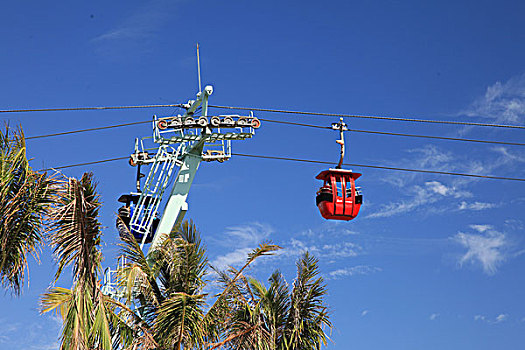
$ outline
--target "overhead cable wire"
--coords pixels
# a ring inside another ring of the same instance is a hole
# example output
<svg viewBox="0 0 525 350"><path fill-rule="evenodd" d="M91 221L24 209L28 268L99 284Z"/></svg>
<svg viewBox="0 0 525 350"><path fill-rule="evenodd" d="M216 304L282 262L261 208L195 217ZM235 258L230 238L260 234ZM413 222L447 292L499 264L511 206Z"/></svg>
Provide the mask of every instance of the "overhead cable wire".
<svg viewBox="0 0 525 350"><path fill-rule="evenodd" d="M356 129L348 129L349 132L354 132L374 134L396 136L410 137L421 138L436 139L454 141L473 142L482 143L497 144L510 145L521 146L525 146L525 143L511 142L502 141L484 140L474 139L458 138L437 136L414 134L397 133L387 132L366 130ZM332 127L307 124L299 123L258 118L262 121L284 124L316 128L333 130Z"/></svg>
<svg viewBox="0 0 525 350"><path fill-rule="evenodd" d="M411 118L389 117L383 116L361 115L341 114L331 113L313 112L289 110L275 109L252 107L236 107L230 106L210 105L208 107L232 110L245 110L265 112L288 114L303 115L319 116L340 117L353 118L374 119L396 121L410 122L457 125L474 126L493 127L519 129L525 129L525 126L517 125L497 124L483 123L469 122L453 121L439 120L421 119Z"/></svg>
<svg viewBox="0 0 525 350"><path fill-rule="evenodd" d="M445 175L459 176L468 177L501 180L520 181L525 183L525 178L518 178L498 176L474 174L441 171L433 170L415 169L395 167L350 163L346 163L342 165L377 169L410 172ZM283 157L237 153L232 153L232 155L262 159L278 160L298 162L330 165L335 163L325 161L301 159L297 158ZM43 172L46 171L62 169L81 166L97 164L127 159L130 157L120 157L101 160L67 165L47 168L39 170Z"/></svg>
<svg viewBox="0 0 525 350"><path fill-rule="evenodd" d="M394 167L384 166L368 165L352 163L344 163L343 166L353 166L369 168L400 171L424 173L433 174L448 175L469 177L491 179L500 180L523 181L525 182L525 178L516 178L496 176L488 175L470 174L464 173L450 172L431 170L415 169ZM279 160L291 161L298 162L315 163L322 164L335 164L332 162L321 161L315 160L308 160L295 158L271 156L253 155L238 153L232 153L232 155L256 158Z"/></svg>
<svg viewBox="0 0 525 350"><path fill-rule="evenodd" d="M0 110L0 113L12 113L35 112L43 112L66 111L75 111L98 110L134 109L147 108L153 108L176 107L182 107L182 104L157 104L153 105L138 105L112 106L78 107L72 107L50 108L22 109L12 109Z"/></svg>
<svg viewBox="0 0 525 350"><path fill-rule="evenodd" d="M26 140L44 138L57 136L61 136L65 135L85 132L102 130L127 126L137 125L142 124L151 123L151 121L138 121L140 122L135 122L120 124L92 128L84 129L73 130L64 132L49 134L33 136L30 136L25 138Z"/></svg>
<svg viewBox="0 0 525 350"><path fill-rule="evenodd" d="M410 118L390 117L384 116L362 115L343 114L316 112L301 111L278 109L251 107L228 106L214 105L209 105L207 107L234 110L245 110L288 114L305 115L320 116L339 117L372 119L396 121L440 124L492 127L519 129L525 129L525 126L518 125L498 124L454 121L438 120ZM10 109L0 110L1 113L43 112L62 111L75 111L98 110L132 109L145 108L159 108L174 107L181 108L184 104L154 104L152 105L134 105L112 106L78 107L44 108L22 109Z"/></svg>
<svg viewBox="0 0 525 350"><path fill-rule="evenodd" d="M348 129L348 131L353 132L374 134L396 136L410 137L417 138L435 139L452 141L473 142L478 143L497 144L508 145L521 146L525 146L525 143L511 142L502 141L484 140L474 139L458 138L428 135L412 134L397 133L376 131L364 130L352 129Z"/></svg>
<svg viewBox="0 0 525 350"><path fill-rule="evenodd" d="M525 146L525 143L499 141L487 140L471 139L447 137L426 135L397 133L378 131L355 129L348 129L349 132L353 132L373 134L420 138L435 139L453 141L474 142L478 143L497 144L519 146ZM142 121L127 123L91 128L74 130L56 133L32 136L26 137L26 140L37 139L79 133L109 129L143 124L151 123L151 119L147 121ZM332 130L332 128L328 126L323 126L308 124L259 118L262 121L289 125Z"/></svg>
<svg viewBox="0 0 525 350"><path fill-rule="evenodd" d="M101 160L89 162L79 163L67 165L51 167L50 168L42 169L38 171L43 172L54 170L76 167L80 166L91 165L110 162L120 160L129 159L129 156L125 156L127 157L122 157L112 158Z"/></svg>

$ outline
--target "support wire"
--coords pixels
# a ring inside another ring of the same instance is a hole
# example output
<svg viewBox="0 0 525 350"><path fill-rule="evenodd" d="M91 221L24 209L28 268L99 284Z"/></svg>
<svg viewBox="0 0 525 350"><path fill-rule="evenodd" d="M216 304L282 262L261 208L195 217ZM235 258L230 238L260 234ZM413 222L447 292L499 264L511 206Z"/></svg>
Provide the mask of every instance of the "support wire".
<svg viewBox="0 0 525 350"><path fill-rule="evenodd" d="M466 177L500 180L504 180L525 182L525 178L519 178L498 176L474 174L441 171L420 169L415 169L395 167L375 165L369 165L353 163L344 163L343 166L352 166L377 169L420 173L459 176ZM247 157L263 159L278 160L309 163L331 165L333 162L295 158L261 155L257 155L238 153L232 153L232 155L244 157ZM110 162L120 160L129 159L129 156L125 157L120 157L88 162L66 165L47 168L38 170L42 172L61 169Z"/></svg>

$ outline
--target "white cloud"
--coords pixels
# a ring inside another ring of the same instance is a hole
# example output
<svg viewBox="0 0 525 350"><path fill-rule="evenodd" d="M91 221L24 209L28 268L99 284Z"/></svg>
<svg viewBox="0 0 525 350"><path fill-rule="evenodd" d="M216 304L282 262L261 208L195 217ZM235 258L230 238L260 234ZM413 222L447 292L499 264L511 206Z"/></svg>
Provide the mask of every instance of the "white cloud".
<svg viewBox="0 0 525 350"><path fill-rule="evenodd" d="M55 340L56 341L51 341L51 343L45 344L39 344L33 345L28 349L33 350L55 350L60 348L60 346L59 342Z"/></svg>
<svg viewBox="0 0 525 350"><path fill-rule="evenodd" d="M454 159L451 153L447 152L444 152L438 148L432 145L426 145L426 146L414 149L407 150L410 153L416 154L416 157L410 160L410 164L423 168L431 168L437 170L446 170Z"/></svg>
<svg viewBox="0 0 525 350"><path fill-rule="evenodd" d="M518 219L508 219L504 221L505 225L511 229L516 230L523 230L525 227L524 222Z"/></svg>
<svg viewBox="0 0 525 350"><path fill-rule="evenodd" d="M434 321L432 320L436 320L439 316L439 313L434 313L429 316L429 320Z"/></svg>
<svg viewBox="0 0 525 350"><path fill-rule="evenodd" d="M508 318L508 315L506 314L499 314L496 318L494 322L496 323L500 323L504 321Z"/></svg>
<svg viewBox="0 0 525 350"><path fill-rule="evenodd" d="M481 233L485 232L485 231L493 229L493 226L491 225L471 224L473 225L469 225L469 227Z"/></svg>
<svg viewBox="0 0 525 350"><path fill-rule="evenodd" d="M362 248L358 245L354 243L350 242L340 242L342 243L327 244L323 245L320 251L321 255L326 257L333 258L339 258L354 257L360 254Z"/></svg>
<svg viewBox="0 0 525 350"><path fill-rule="evenodd" d="M91 40L91 43L98 54L107 59L122 61L136 59L151 52L153 47L158 41L160 31L176 14L174 10L176 5L182 1L178 1L160 0L149 0L129 10L130 7L124 7L120 12L123 16L117 20L115 25Z"/></svg>
<svg viewBox="0 0 525 350"><path fill-rule="evenodd" d="M257 222L253 222L255 223L227 227L225 233L228 238L228 240L238 247L255 246L261 242L269 238L270 235L274 233L274 229L270 225L264 224Z"/></svg>
<svg viewBox="0 0 525 350"><path fill-rule="evenodd" d="M357 235L359 233L354 230L349 229L345 222L338 221L334 221L326 220L321 226L314 229L310 228L299 233L297 236L302 236L311 239L322 240L328 237L329 238L345 236Z"/></svg>
<svg viewBox="0 0 525 350"><path fill-rule="evenodd" d="M308 251L313 254L318 258L322 259L328 262L333 262L338 259L342 259L351 257L355 257L363 253L363 248L359 245L355 243L347 241L329 244L319 244L319 242L314 240L307 242L293 238L287 243L283 244L284 249L279 252L278 256L289 258L290 257L295 257L299 256L305 252Z"/></svg>
<svg viewBox="0 0 525 350"><path fill-rule="evenodd" d="M377 210L366 216L368 218L388 217L424 209L424 212L449 211L451 199L463 199L473 197L473 193L465 189L468 182L463 179L451 178L445 181L430 180L418 183L417 179L423 179L425 175L417 174L396 174L395 176L382 178L388 183L401 190L397 200L385 204ZM397 166L404 166L410 168L429 169L441 171L476 172L471 169L477 170L485 167L477 162L454 157L452 153L443 151L432 145L428 145L419 148L407 150L411 157L395 161ZM447 202L446 206L439 207L435 204ZM391 177L395 180L390 181Z"/></svg>
<svg viewBox="0 0 525 350"><path fill-rule="evenodd" d="M423 188L419 186L414 186L410 188L407 188L407 192L404 194L409 194L412 196L407 199L389 203L384 205L377 211L365 217L369 218L388 217L412 211L421 206L436 200L436 198L430 196L428 192Z"/></svg>
<svg viewBox="0 0 525 350"><path fill-rule="evenodd" d="M284 248L276 252L272 260L277 259L293 261L307 251L328 264L345 259L351 258L363 254L363 248L359 244L352 242L347 238L359 236L358 234L338 225L323 225L319 228L313 228L297 234L295 238L291 238L286 241L275 242ZM216 245L226 247L226 251L222 252L211 260L211 265L219 269L224 269L230 266L238 267L245 262L248 254L261 243L275 236L275 230L269 225L257 222L248 224L228 226L221 237L215 239Z"/></svg>
<svg viewBox="0 0 525 350"><path fill-rule="evenodd" d="M461 114L473 117L480 117L493 120L494 122L514 124L522 124L525 120L525 74L512 78L504 83L498 81L494 84L488 87L484 95L476 100L464 111Z"/></svg>
<svg viewBox="0 0 525 350"><path fill-rule="evenodd" d="M470 203L465 202L467 201L463 201L459 204L458 209L461 210L468 210L479 211L494 208L498 206L497 204L493 203L479 202L477 201Z"/></svg>
<svg viewBox="0 0 525 350"><path fill-rule="evenodd" d="M169 6L170 2L163 0L150 0L142 6L126 17L117 25L104 33L93 39L94 42L133 40L142 40L153 36L161 26L163 24L169 19L170 15Z"/></svg>
<svg viewBox="0 0 525 350"><path fill-rule="evenodd" d="M246 261L248 255L254 248L241 248L217 257L210 263L212 266L220 270L223 270L230 266L237 267Z"/></svg>
<svg viewBox="0 0 525 350"><path fill-rule="evenodd" d="M221 270L231 266L237 267L245 262L249 253L261 243L269 238L274 231L274 229L269 225L257 222L249 224L239 225L227 227L221 242L226 245L233 248L233 250L218 256L211 261L211 265Z"/></svg>
<svg viewBox="0 0 525 350"><path fill-rule="evenodd" d="M347 267L335 270L328 273L329 279L338 279L349 276L360 275L367 275L373 273L382 271L382 269L378 267L369 266L363 265L359 265L357 266Z"/></svg>
<svg viewBox="0 0 525 350"><path fill-rule="evenodd" d="M451 178L448 182L432 180L424 182L420 179L428 179L428 175L412 174L397 174L390 176L386 176L381 179L400 190L398 197L368 213L367 218L391 217L397 215L418 211L424 213L450 211L450 207L461 211L465 210L480 211L502 206L504 203L489 203L481 201L466 201L465 199L473 196L471 189L465 186L480 180L473 178ZM515 176L524 170L521 164L525 163L525 153L515 149L501 146L493 147L478 160L472 159L470 154L454 154L432 145L427 145L419 148L407 150L409 157L401 159L396 158L395 165L415 168L478 174L492 174L498 170L506 174ZM480 117L491 119L491 122L511 123L525 125L525 73L506 82L498 82L487 88L486 93L471 104L461 115ZM450 203L450 198L463 200Z"/></svg>
<svg viewBox="0 0 525 350"><path fill-rule="evenodd" d="M368 215L367 218L390 217L396 215L413 211L425 205L434 203L441 200L450 200L450 198L465 198L473 196L469 191L460 190L453 186L449 186L437 181L429 181L424 183L424 186L414 185L410 187L406 187L405 195L408 195L408 198L396 202L392 202L383 206L376 212Z"/></svg>
<svg viewBox="0 0 525 350"><path fill-rule="evenodd" d="M452 189L448 187L437 181L429 181L431 182L426 182L425 185L427 185L428 189L433 192L444 196L450 194L452 191Z"/></svg>
<svg viewBox="0 0 525 350"><path fill-rule="evenodd" d="M489 324L498 324L503 322L507 320L508 318L508 314L502 313L498 315L493 319L489 318L484 315L480 315L480 314L474 316L474 320L477 321L481 322L485 322Z"/></svg>
<svg viewBox="0 0 525 350"><path fill-rule="evenodd" d="M525 156L522 155L524 154L518 154L514 152L514 153L508 150L508 148L501 146L497 146L499 147L493 147L491 150L500 155L500 160L504 161L505 162L516 162L521 163L525 162Z"/></svg>
<svg viewBox="0 0 525 350"><path fill-rule="evenodd" d="M24 321L14 322L13 320L17 319L17 315L13 315L9 321L5 319L0 319L0 344L2 349L16 349L43 350L59 349L59 344L58 339L59 339L62 322L57 323L56 316L48 314L46 315L39 315L35 312L34 316L30 322ZM25 322L23 326L21 322Z"/></svg>
<svg viewBox="0 0 525 350"><path fill-rule="evenodd" d="M505 253L508 243L505 234L492 230L482 234L470 234L459 232L453 239L465 247L467 251L459 260L460 266L469 262L473 264L481 264L484 272L489 275L496 273L498 267L506 258Z"/></svg>
<svg viewBox="0 0 525 350"><path fill-rule="evenodd" d="M369 312L369 310L364 310L361 312L361 316L363 317L366 316Z"/></svg>

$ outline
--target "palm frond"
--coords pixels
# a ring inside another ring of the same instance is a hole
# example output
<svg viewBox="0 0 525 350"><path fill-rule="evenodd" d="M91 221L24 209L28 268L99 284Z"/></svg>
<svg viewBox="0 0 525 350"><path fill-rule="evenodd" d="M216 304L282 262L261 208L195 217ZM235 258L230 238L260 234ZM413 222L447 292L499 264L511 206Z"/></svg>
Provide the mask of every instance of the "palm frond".
<svg viewBox="0 0 525 350"><path fill-rule="evenodd" d="M40 301L41 309L41 313L46 313L55 310L58 315L64 316L65 308L70 301L72 297L72 291L69 289L58 287L54 287L47 292L42 295Z"/></svg>
<svg viewBox="0 0 525 350"><path fill-rule="evenodd" d="M94 309L92 313L93 317L91 328L89 333L90 339L90 344L94 344L97 348L102 349L112 349L112 335L109 315L112 314L112 310L107 307L111 305L106 303L102 293L97 293Z"/></svg>
<svg viewBox="0 0 525 350"><path fill-rule="evenodd" d="M175 293L164 301L159 309L155 327L157 338L161 339L161 343L177 349L185 348L191 348L203 343L204 333L202 326L204 299L204 295L189 295L185 293Z"/></svg>
<svg viewBox="0 0 525 350"><path fill-rule="evenodd" d="M153 270L150 266L139 245L131 233L122 236L120 245L121 249L120 260L124 261L123 266L117 270L117 279L119 286L125 290L125 298L130 302L138 294L145 298L157 308L164 298L156 281L157 277Z"/></svg>
<svg viewBox="0 0 525 350"><path fill-rule="evenodd" d="M27 266L27 253L32 254L38 261L38 252L41 245L44 228L43 222L49 210L54 198L54 178L32 170L28 163L26 156L25 140L21 128L11 130L6 126L5 132L0 131L0 279L3 287L18 295L24 283Z"/></svg>
<svg viewBox="0 0 525 350"><path fill-rule="evenodd" d="M281 246L265 243L261 243L258 247L248 254L248 257L245 264L237 271L233 277L225 287L223 291L219 294L214 303L210 308L206 317L209 317L208 314L211 316L213 314L213 310L222 298L226 297L235 284L242 274L244 270L250 266L257 258L262 256L275 254L273 253L276 251L283 248L279 247Z"/></svg>
<svg viewBox="0 0 525 350"><path fill-rule="evenodd" d="M282 341L286 349L319 349L321 344L326 344L328 337L323 329L327 328L331 329L327 308L323 303L323 297L326 293L326 287L320 274L318 264L318 260L310 254L306 252L297 263L297 276L294 282L290 298L290 311L285 325L285 329Z"/></svg>
<svg viewBox="0 0 525 350"><path fill-rule="evenodd" d="M205 248L201 245L200 234L193 222L185 221L173 230L171 234L160 246L157 250L151 253L155 264L155 268L159 273L159 278L165 290L168 295L174 292L182 292L191 295L197 293L201 290L205 283L203 279L207 268L208 262L205 256Z"/></svg>
<svg viewBox="0 0 525 350"><path fill-rule="evenodd" d="M85 173L80 180L69 178L62 181L57 193L57 201L50 214L51 230L48 236L58 262L58 267L55 277L56 281L66 266L73 265L74 279L78 281L89 282L91 286L95 286L95 277L100 271L101 254L98 248L100 244L101 225L98 220L98 212L100 205L100 198L96 191L96 186L94 182L92 173Z"/></svg>

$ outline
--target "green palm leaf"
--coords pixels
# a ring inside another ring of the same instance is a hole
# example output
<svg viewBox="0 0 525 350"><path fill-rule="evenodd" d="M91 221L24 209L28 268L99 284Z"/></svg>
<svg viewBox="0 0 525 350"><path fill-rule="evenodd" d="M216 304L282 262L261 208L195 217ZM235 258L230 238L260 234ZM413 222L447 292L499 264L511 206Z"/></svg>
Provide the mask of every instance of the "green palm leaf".
<svg viewBox="0 0 525 350"><path fill-rule="evenodd" d="M44 227L43 222L49 210L54 198L54 179L32 170L29 166L26 156L26 148L22 129L11 130L6 126L5 132L0 131L0 279L3 287L19 295L24 282L27 265L27 254L31 253L38 261L38 250L42 243Z"/></svg>

